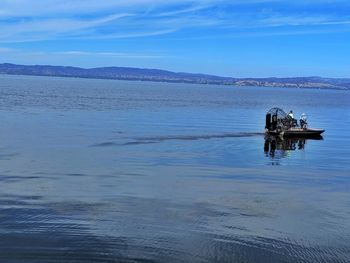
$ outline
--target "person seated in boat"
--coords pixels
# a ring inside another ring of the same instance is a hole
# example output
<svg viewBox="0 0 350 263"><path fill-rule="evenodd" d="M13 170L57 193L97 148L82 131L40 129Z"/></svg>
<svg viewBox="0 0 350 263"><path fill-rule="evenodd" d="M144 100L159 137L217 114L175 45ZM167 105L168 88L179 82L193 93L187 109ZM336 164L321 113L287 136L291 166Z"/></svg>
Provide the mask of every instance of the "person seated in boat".
<svg viewBox="0 0 350 263"><path fill-rule="evenodd" d="M304 113L302 113L300 117L299 123L300 121L300 126L302 129L306 129L307 127L307 115Z"/></svg>
<svg viewBox="0 0 350 263"><path fill-rule="evenodd" d="M297 125L297 121L298 120L294 119L294 115L292 110L291 109L288 115L289 120L290 118L290 126L292 127L296 127Z"/></svg>
<svg viewBox="0 0 350 263"><path fill-rule="evenodd" d="M291 109L288 115L292 120L294 119L294 115L292 110Z"/></svg>

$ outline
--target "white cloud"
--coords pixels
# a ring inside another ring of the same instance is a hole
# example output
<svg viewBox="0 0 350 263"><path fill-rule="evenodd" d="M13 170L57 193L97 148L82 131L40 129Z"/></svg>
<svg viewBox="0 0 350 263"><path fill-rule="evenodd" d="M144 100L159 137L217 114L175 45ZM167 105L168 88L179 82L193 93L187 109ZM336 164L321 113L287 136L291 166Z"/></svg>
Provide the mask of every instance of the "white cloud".
<svg viewBox="0 0 350 263"><path fill-rule="evenodd" d="M96 13L105 11L126 9L133 10L148 7L154 7L185 4L194 4L199 2L195 0L169 0L165 1L161 0L107 0L100 1L92 0L38 0L34 1L26 0L2 0L0 4L0 13L3 16L17 17L28 16L40 16L45 15L49 16L54 15L64 15L87 14Z"/></svg>
<svg viewBox="0 0 350 263"><path fill-rule="evenodd" d="M230 33L235 30L241 28L246 29L259 27L306 26L335 26L340 25L345 26L349 24L350 17L319 13L298 13L298 6L312 6L316 4L331 4L329 0L309 0L305 1L297 0L292 1L272 0L178 0L105 0L101 1L91 0L0 0L0 42L4 43L64 39L104 39L142 37L169 34L180 30L194 28L215 28L219 30L226 30ZM274 10L285 4L291 5L296 10ZM347 3L343 0L334 0L333 3Z"/></svg>
<svg viewBox="0 0 350 263"><path fill-rule="evenodd" d="M133 53L113 52L97 52L77 51L66 51L62 52L54 52L50 54L59 54L71 56L75 56L104 57L124 58L141 59L152 59L163 58L167 56L162 55L142 54Z"/></svg>
<svg viewBox="0 0 350 263"><path fill-rule="evenodd" d="M16 50L11 48L1 47L0 48L0 53L6 53L15 52Z"/></svg>
<svg viewBox="0 0 350 263"><path fill-rule="evenodd" d="M282 26L302 26L306 25L310 26L325 25L343 25L350 24L350 20L338 20L335 18L327 16L307 16L303 15L295 16L284 16L279 15L275 16L272 16L268 18L261 20L261 25L265 25L273 27Z"/></svg>
<svg viewBox="0 0 350 263"><path fill-rule="evenodd" d="M11 34L14 32L18 34L27 33L44 32L53 33L61 33L70 32L78 30L96 27L105 24L112 22L118 19L126 17L131 16L131 14L116 14L104 17L91 19L78 19L62 18L58 18L38 20L20 21L16 23L7 25L2 28L2 35Z"/></svg>
<svg viewBox="0 0 350 263"><path fill-rule="evenodd" d="M74 39L79 38L88 39L140 37L168 34L176 31L182 28L193 27L201 27L217 24L217 19L204 17L200 15L193 15L193 12L208 7L212 1L202 1L200 2L192 0L169 0L166 2L158 0L100 1L59 1L55 0L37 1L32 5L28 1L20 0L6 1L1 4L0 11L3 17L2 22L0 22L0 42L12 42L35 41L50 39Z"/></svg>
<svg viewBox="0 0 350 263"><path fill-rule="evenodd" d="M89 51L75 50L65 51L35 51L37 50L28 51L20 49L16 49L4 47L0 47L0 53L18 56L63 56L73 59L76 57L83 57L87 58L100 57L118 58L141 59L159 59L167 57L170 57L166 55L158 53L150 54L139 53L117 52L103 52L95 51L96 52Z"/></svg>

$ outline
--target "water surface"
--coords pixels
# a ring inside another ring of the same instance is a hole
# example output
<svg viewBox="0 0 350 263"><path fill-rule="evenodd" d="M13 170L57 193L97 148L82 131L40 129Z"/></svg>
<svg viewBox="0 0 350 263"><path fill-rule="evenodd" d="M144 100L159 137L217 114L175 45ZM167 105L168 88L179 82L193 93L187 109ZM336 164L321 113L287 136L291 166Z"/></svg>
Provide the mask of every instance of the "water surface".
<svg viewBox="0 0 350 263"><path fill-rule="evenodd" d="M350 93L346 91L217 86L37 77L1 75L0 80L0 236L0 261L5 262L299 262L350 262L350 180L349 176L350 136ZM264 113L273 106L280 106L286 110L293 109L297 116L303 112L308 114L311 127L327 129L321 140L273 140L263 137Z"/></svg>

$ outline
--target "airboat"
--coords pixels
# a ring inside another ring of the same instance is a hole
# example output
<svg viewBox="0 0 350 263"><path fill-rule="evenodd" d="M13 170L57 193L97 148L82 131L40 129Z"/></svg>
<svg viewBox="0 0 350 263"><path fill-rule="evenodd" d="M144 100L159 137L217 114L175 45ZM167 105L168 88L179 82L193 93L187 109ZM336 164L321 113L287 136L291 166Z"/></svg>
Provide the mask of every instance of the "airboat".
<svg viewBox="0 0 350 263"><path fill-rule="evenodd" d="M309 128L308 125L307 115L303 113L299 121L295 119L280 108L275 107L270 109L266 114L266 118L265 133L269 135L276 135L284 137L319 137L326 130L322 129L317 129Z"/></svg>

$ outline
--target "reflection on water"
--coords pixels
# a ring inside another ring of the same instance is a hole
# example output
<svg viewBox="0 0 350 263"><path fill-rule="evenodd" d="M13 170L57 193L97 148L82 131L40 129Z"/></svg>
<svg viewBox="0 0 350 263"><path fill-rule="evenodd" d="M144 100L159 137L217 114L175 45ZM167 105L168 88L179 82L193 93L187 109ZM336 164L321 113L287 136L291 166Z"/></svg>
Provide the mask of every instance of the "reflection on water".
<svg viewBox="0 0 350 263"><path fill-rule="evenodd" d="M299 138L295 137L291 138L281 137L282 136L265 135L264 150L265 156L270 158L272 160L271 165L279 165L281 159L290 157L293 151L304 150L306 146L308 140L323 140L323 136L319 136L311 138Z"/></svg>

